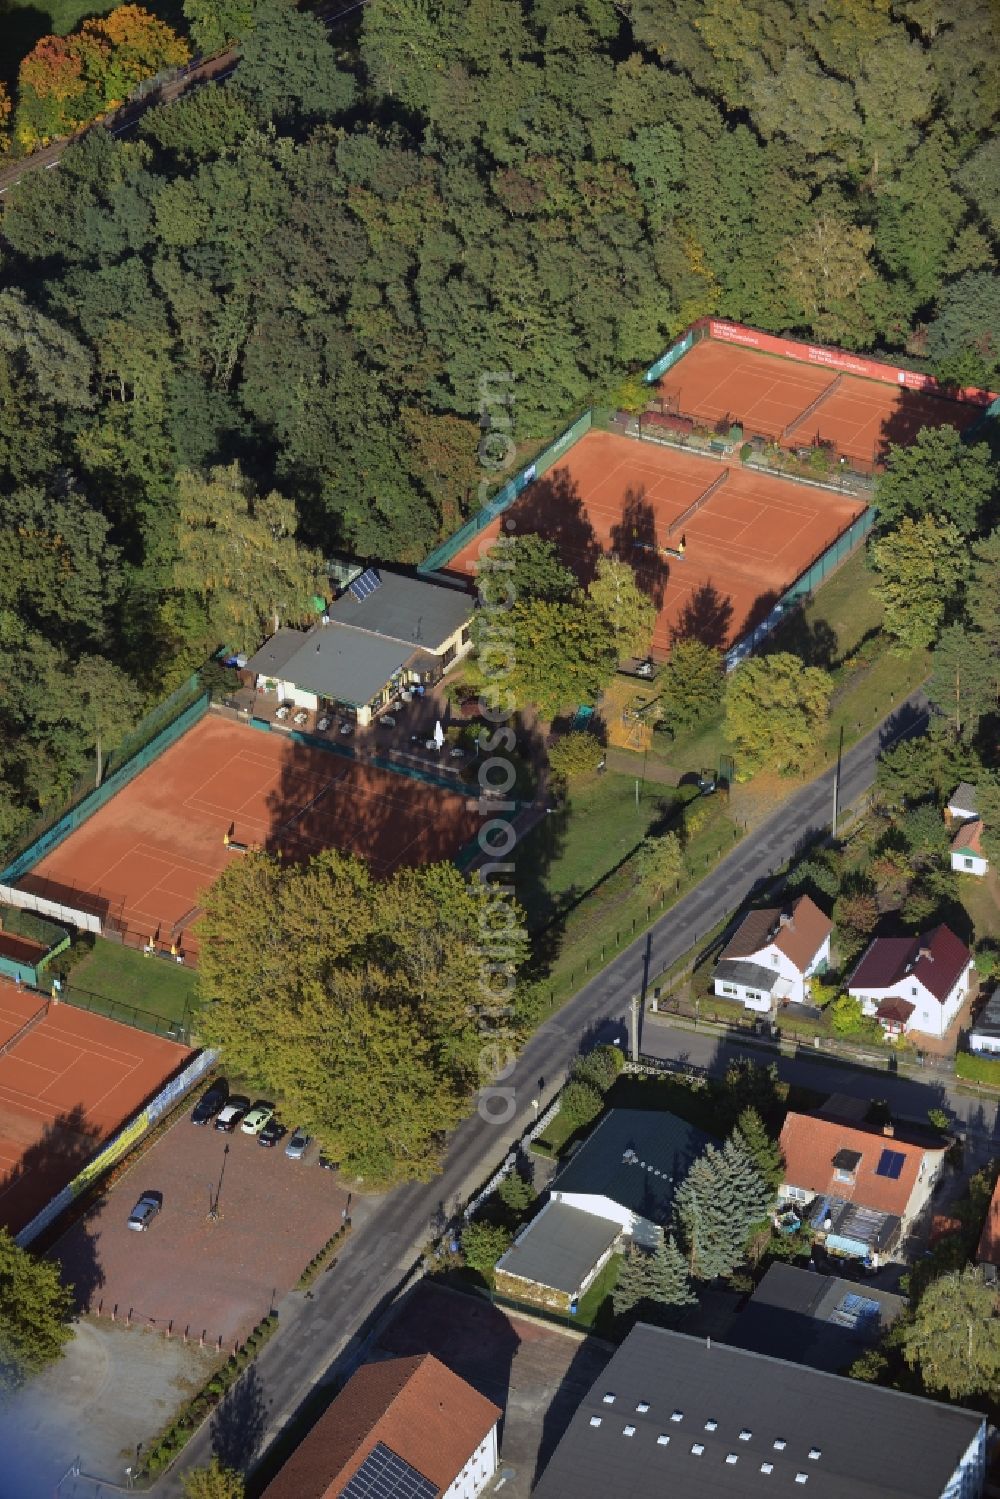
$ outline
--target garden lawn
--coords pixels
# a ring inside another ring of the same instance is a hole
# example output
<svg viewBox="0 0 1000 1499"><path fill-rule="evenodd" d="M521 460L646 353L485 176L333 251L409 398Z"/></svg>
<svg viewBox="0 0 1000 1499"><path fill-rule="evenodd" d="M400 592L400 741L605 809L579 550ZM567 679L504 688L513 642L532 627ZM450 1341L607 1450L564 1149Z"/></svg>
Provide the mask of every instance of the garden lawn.
<svg viewBox="0 0 1000 1499"><path fill-rule="evenodd" d="M567 806L541 823L519 847L516 862L517 893L527 913L529 930L535 932L566 910L634 851L650 830L657 830L684 801L690 799L691 790L677 791L650 782L641 788L637 808L634 778L609 772L571 785Z"/></svg>
<svg viewBox="0 0 1000 1499"><path fill-rule="evenodd" d="M614 1321L614 1315L610 1297L616 1283L622 1261L622 1255L613 1255L581 1298L579 1302L577 1314L572 1320L573 1324L583 1329L607 1336L612 1332Z"/></svg>
<svg viewBox="0 0 1000 1499"><path fill-rule="evenodd" d="M183 966L98 938L92 952L72 969L64 986L64 996L71 1001L131 1024L165 1033L169 1026L181 1024L195 1008L196 974Z"/></svg>
<svg viewBox="0 0 1000 1499"><path fill-rule="evenodd" d="M959 877L959 898L972 923L976 944L988 938L1000 943L1000 883L995 872L991 869L984 878L966 874Z"/></svg>

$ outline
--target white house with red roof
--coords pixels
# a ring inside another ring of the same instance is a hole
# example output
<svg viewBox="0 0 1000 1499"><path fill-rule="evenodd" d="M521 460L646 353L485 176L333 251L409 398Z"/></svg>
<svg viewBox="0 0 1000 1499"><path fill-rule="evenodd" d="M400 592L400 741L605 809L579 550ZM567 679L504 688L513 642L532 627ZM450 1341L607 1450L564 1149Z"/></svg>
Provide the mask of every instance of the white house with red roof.
<svg viewBox="0 0 1000 1499"><path fill-rule="evenodd" d="M872 941L849 979L848 992L861 1002L863 1013L877 1018L890 1037L913 1033L942 1038L956 1018L969 993L973 961L969 948L943 923L929 932L915 937L878 937Z"/></svg>
<svg viewBox="0 0 1000 1499"><path fill-rule="evenodd" d="M975 788L964 781L956 788L946 808L946 822L957 827L951 845L951 868L957 872L982 877L988 872L989 864L988 859L982 848L983 823L978 811L978 796Z"/></svg>
<svg viewBox="0 0 1000 1499"><path fill-rule="evenodd" d="M717 995L741 1001L747 1009L767 1013L777 1004L788 1002L804 1003L809 997L809 978L829 966L832 922L807 895L802 895L788 906L749 911L723 952L714 972L714 991Z"/></svg>
<svg viewBox="0 0 1000 1499"><path fill-rule="evenodd" d="M810 1225L831 1253L855 1256L876 1264L885 1258L906 1235L928 1200L943 1163L945 1148L902 1135L892 1127L868 1128L823 1115L788 1114L779 1139L786 1173L778 1197L783 1204L794 1204L802 1221Z"/></svg>

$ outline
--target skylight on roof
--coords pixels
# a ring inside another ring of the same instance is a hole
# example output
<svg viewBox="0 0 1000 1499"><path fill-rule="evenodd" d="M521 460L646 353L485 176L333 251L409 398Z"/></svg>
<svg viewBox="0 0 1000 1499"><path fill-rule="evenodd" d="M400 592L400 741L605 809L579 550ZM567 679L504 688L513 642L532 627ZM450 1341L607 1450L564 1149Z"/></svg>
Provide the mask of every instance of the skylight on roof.
<svg viewBox="0 0 1000 1499"><path fill-rule="evenodd" d="M635 1424L624 1424L622 1431L623 1436L628 1437L634 1436L636 1429Z"/></svg>
<svg viewBox="0 0 1000 1499"><path fill-rule="evenodd" d="M609 1405L613 1404L616 1397L614 1392L606 1392L603 1397L603 1403Z"/></svg>
<svg viewBox="0 0 1000 1499"><path fill-rule="evenodd" d="M728 1453L725 1460L728 1465L735 1465L738 1460L738 1454L734 1453Z"/></svg>
<svg viewBox="0 0 1000 1499"><path fill-rule="evenodd" d="M705 1421L705 1430L711 1432L717 1431L718 1423L713 1417Z"/></svg>
<svg viewBox="0 0 1000 1499"><path fill-rule="evenodd" d="M648 1413L649 1407L649 1401L639 1401L636 1406L636 1412L642 1414Z"/></svg>
<svg viewBox="0 0 1000 1499"><path fill-rule="evenodd" d="M675 1422L680 1422L683 1418L683 1413L680 1409L672 1411L671 1420Z"/></svg>
<svg viewBox="0 0 1000 1499"><path fill-rule="evenodd" d="M773 1472L773 1464L766 1461L761 1464L760 1470L762 1474L769 1474Z"/></svg>
<svg viewBox="0 0 1000 1499"><path fill-rule="evenodd" d="M602 1417L598 1415L595 1415L590 1417L590 1427L600 1427L602 1423Z"/></svg>
<svg viewBox="0 0 1000 1499"><path fill-rule="evenodd" d="M803 1485L808 1481L808 1474L804 1472L797 1472L795 1476L795 1483Z"/></svg>
<svg viewBox="0 0 1000 1499"><path fill-rule="evenodd" d="M739 1439L742 1441L750 1441L752 1436L752 1430L745 1428L739 1432Z"/></svg>
<svg viewBox="0 0 1000 1499"><path fill-rule="evenodd" d="M774 1450L778 1451L782 1451L785 1449L787 1444L785 1439L780 1439L774 1439L773 1446Z"/></svg>
<svg viewBox="0 0 1000 1499"><path fill-rule="evenodd" d="M807 1454L809 1459L815 1461L821 1457L821 1449L812 1446Z"/></svg>
<svg viewBox="0 0 1000 1499"><path fill-rule="evenodd" d="M697 1442L692 1445L691 1450L692 1455L699 1456L703 1455L705 1449L704 1444Z"/></svg>
<svg viewBox="0 0 1000 1499"><path fill-rule="evenodd" d="M665 1433L660 1433L657 1438L657 1445L665 1446L669 1444L670 1440L670 1436Z"/></svg>

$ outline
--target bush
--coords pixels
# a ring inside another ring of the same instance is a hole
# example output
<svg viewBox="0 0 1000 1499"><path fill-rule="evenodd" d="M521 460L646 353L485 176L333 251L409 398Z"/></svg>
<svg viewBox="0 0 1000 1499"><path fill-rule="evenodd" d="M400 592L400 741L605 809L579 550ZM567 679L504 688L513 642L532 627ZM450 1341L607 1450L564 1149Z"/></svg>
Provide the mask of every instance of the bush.
<svg viewBox="0 0 1000 1499"><path fill-rule="evenodd" d="M827 1009L834 1034L863 1039L879 1043L884 1040L882 1029L874 1018L863 1014L860 1000L845 993L833 1002Z"/></svg>
<svg viewBox="0 0 1000 1499"><path fill-rule="evenodd" d="M595 773L604 753L604 749L599 739L593 733L580 731L567 734L558 740L548 752L549 765L552 772L563 780L568 781Z"/></svg>
<svg viewBox="0 0 1000 1499"><path fill-rule="evenodd" d="M968 1080L1000 1086L1000 1060L961 1052L955 1057L955 1071L958 1076Z"/></svg>
<svg viewBox="0 0 1000 1499"><path fill-rule="evenodd" d="M467 1223L461 1234L461 1247L467 1265L485 1275L490 1275L497 1261L511 1245L512 1237L509 1229L504 1226L478 1221Z"/></svg>
<svg viewBox="0 0 1000 1499"><path fill-rule="evenodd" d="M582 1128L601 1113L603 1106L603 1095L592 1083L574 1079L569 1082L564 1089L560 1099L560 1113L571 1130Z"/></svg>
<svg viewBox="0 0 1000 1499"><path fill-rule="evenodd" d="M612 1045L602 1045L585 1055L577 1058L572 1067L572 1079L587 1084L603 1095L611 1088L624 1066L624 1057L620 1048Z"/></svg>
<svg viewBox="0 0 1000 1499"><path fill-rule="evenodd" d="M498 1188L498 1196L502 1204L513 1214L519 1215L527 1208L534 1198L535 1194L532 1183L523 1176L515 1169L505 1177Z"/></svg>

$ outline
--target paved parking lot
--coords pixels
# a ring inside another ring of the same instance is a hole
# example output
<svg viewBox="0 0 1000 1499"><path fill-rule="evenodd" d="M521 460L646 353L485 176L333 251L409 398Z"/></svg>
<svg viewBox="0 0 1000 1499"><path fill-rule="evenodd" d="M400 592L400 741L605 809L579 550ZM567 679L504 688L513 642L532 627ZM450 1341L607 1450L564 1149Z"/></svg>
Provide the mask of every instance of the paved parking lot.
<svg viewBox="0 0 1000 1499"><path fill-rule="evenodd" d="M399 1311L378 1338L378 1353L382 1356L430 1352L505 1411L501 1429L501 1469L509 1474L503 1486L504 1499L526 1499L583 1397L611 1357L612 1348L598 1340L506 1313L482 1298L422 1282L403 1302Z"/></svg>
<svg viewBox="0 0 1000 1499"><path fill-rule="evenodd" d="M134 1322L161 1330L172 1321L174 1333L230 1342L244 1334L295 1284L304 1266L340 1226L348 1198L332 1174L319 1168L314 1144L301 1162L286 1159L281 1141L273 1150L260 1147L255 1138L192 1126L186 1114L154 1145L88 1215L61 1239L52 1253L62 1264L65 1279L84 1289L81 1299L94 1311L102 1301L105 1316L116 1303L121 1318L132 1309ZM139 1196L148 1189L163 1193L163 1209L144 1234L128 1230L125 1222ZM218 1192L219 1218L209 1219L209 1209Z"/></svg>

